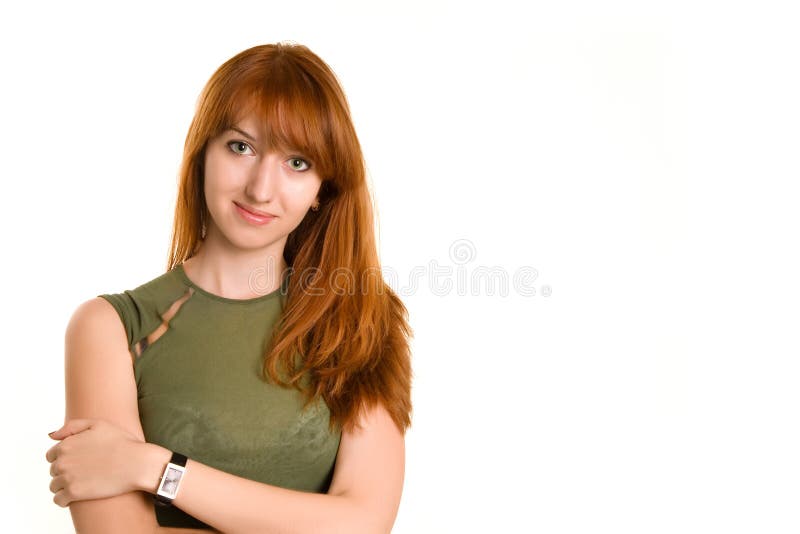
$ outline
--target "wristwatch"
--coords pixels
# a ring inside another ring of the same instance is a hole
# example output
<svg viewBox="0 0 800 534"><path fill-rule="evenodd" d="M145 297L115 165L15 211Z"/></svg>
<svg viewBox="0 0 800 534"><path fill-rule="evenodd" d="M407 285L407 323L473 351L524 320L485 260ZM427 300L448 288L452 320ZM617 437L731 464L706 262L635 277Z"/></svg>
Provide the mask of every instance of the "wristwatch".
<svg viewBox="0 0 800 534"><path fill-rule="evenodd" d="M166 466L158 488L154 497L156 504L162 506L171 506L173 500L177 495L181 480L186 470L187 457L174 451L170 461Z"/></svg>

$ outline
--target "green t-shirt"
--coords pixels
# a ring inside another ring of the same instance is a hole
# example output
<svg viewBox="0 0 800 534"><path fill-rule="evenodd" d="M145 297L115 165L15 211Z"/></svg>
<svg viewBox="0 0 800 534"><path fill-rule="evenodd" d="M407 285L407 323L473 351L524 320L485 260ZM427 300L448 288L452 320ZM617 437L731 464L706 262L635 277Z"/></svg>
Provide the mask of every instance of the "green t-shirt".
<svg viewBox="0 0 800 534"><path fill-rule="evenodd" d="M320 400L303 411L303 393L266 382L261 373L264 351L285 304L288 279L284 279L281 288L256 298L241 300L224 298L203 290L187 277L181 264L170 271L134 289L115 294L98 295L111 303L119 314L128 337L138 394L139 413L146 441L184 454L191 459L238 476L276 486L303 491L325 493L330 485L342 431L329 429L329 408ZM155 507L158 523L162 526L203 528L205 524L175 507ZM140 343L163 324L162 316L172 307L174 314L160 336L149 344ZM173 303L188 295L175 311Z"/></svg>

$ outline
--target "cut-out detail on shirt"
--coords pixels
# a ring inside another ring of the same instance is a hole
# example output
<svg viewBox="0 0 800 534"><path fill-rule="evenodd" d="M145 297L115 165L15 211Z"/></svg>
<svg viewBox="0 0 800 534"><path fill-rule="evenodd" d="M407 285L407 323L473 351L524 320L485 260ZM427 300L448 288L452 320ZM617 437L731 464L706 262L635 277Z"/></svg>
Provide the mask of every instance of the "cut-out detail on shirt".
<svg viewBox="0 0 800 534"><path fill-rule="evenodd" d="M194 289L190 287L181 297L174 302L164 313L160 315L162 322L155 330L134 345L131 358L135 361L147 348L158 340L169 328L169 323L181 307L194 293Z"/></svg>

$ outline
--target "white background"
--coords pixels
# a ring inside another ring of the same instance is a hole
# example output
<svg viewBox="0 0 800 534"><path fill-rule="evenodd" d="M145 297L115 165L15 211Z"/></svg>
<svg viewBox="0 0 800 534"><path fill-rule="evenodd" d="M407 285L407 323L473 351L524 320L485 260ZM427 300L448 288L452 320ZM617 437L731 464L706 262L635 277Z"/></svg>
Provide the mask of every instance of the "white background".
<svg viewBox="0 0 800 534"><path fill-rule="evenodd" d="M798 142L800 138L799 19L786 2L491 2L408 1L394 2L198 2L132 3L30 2L0 9L3 302L2 440L4 532L72 532L69 512L50 502L46 434L63 422L63 333L77 304L101 293L128 290L164 272L181 151L197 96L212 72L231 55L256 44L290 39L307 45L333 67L345 88L366 156L379 212L382 262L393 271L414 326L414 419L407 436L407 479L394 533L454 532L621 533L799 532L798 399ZM518 270L536 269L532 297L510 283ZM433 265L450 270L450 291L432 288ZM481 267L510 280L506 294L478 276ZM424 274L416 288L409 285L413 269ZM458 289L458 279L483 283Z"/></svg>

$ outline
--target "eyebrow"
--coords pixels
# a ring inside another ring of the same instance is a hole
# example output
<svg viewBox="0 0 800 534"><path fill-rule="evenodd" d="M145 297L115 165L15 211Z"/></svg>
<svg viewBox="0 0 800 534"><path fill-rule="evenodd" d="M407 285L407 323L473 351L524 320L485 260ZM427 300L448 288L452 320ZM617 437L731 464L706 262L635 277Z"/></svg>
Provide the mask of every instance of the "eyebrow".
<svg viewBox="0 0 800 534"><path fill-rule="evenodd" d="M235 126L232 126L228 129L235 131L239 133L250 140L257 143L257 139L245 131Z"/></svg>

